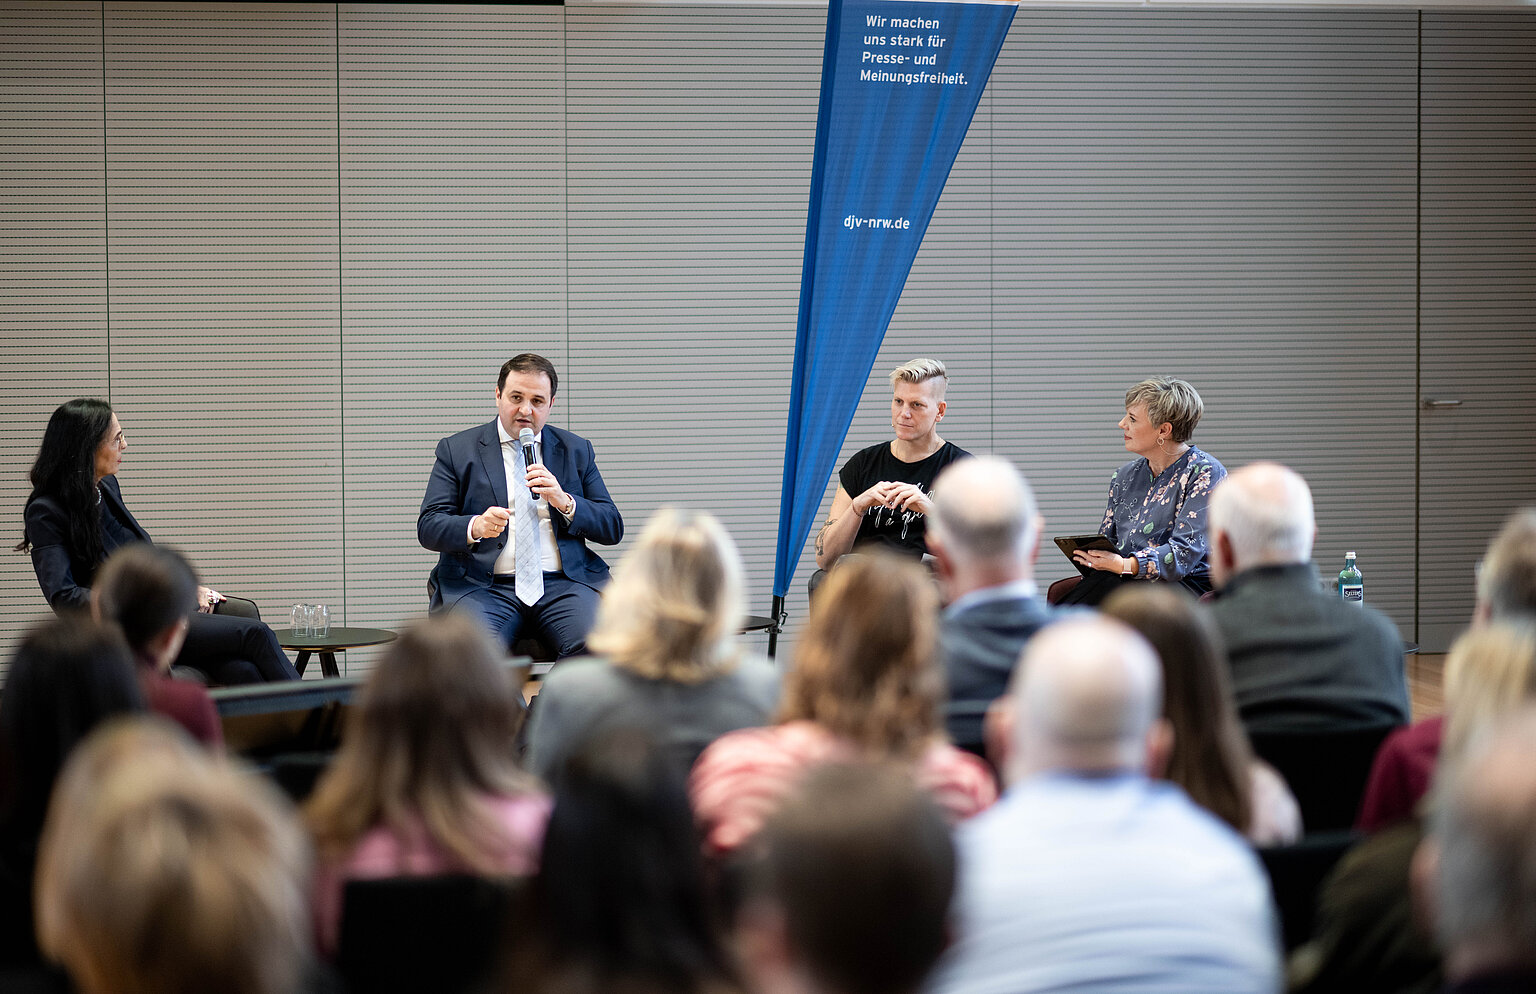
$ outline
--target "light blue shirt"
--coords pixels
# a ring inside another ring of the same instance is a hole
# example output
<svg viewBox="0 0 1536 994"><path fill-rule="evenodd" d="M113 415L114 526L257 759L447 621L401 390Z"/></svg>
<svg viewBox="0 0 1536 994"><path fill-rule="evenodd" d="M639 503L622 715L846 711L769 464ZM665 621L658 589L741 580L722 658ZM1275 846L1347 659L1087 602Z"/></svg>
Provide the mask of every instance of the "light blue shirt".
<svg viewBox="0 0 1536 994"><path fill-rule="evenodd" d="M1177 786L1131 774L1095 777L1045 773L1011 786L1000 802L956 830L961 863L956 908L958 938L929 985L931 994L1023 994L1074 991L1102 994L1275 994L1282 981L1279 938L1267 880L1253 851L1235 832L1195 805Z"/></svg>

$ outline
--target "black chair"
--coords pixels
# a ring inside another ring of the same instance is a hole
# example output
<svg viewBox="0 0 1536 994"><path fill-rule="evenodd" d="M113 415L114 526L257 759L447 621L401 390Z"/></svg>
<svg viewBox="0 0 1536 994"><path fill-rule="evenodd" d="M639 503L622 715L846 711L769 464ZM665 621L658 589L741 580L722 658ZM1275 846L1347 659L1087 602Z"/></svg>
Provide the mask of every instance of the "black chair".
<svg viewBox="0 0 1536 994"><path fill-rule="evenodd" d="M1292 951L1310 938L1313 932L1319 889L1340 860L1362 837L1349 831L1309 834L1293 844L1259 849L1258 854L1268 875L1279 916L1286 952Z"/></svg>
<svg viewBox="0 0 1536 994"><path fill-rule="evenodd" d="M344 886L336 969L351 994L448 994L480 990L494 969L520 884L468 875L422 876L349 881Z"/></svg>
<svg viewBox="0 0 1536 994"><path fill-rule="evenodd" d="M1377 726L1340 732L1249 732L1253 751L1282 775L1298 801L1305 831L1309 834L1350 829L1354 823L1373 761L1381 742L1395 726Z"/></svg>

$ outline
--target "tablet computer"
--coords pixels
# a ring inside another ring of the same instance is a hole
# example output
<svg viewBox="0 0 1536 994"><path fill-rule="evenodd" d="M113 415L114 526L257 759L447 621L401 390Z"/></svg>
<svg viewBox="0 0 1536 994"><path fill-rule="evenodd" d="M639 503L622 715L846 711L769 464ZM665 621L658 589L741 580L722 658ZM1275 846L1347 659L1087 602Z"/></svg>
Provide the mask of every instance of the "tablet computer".
<svg viewBox="0 0 1536 994"><path fill-rule="evenodd" d="M1054 542L1072 564L1084 577L1093 570L1072 559L1073 553L1079 549L1101 550L1113 552L1119 552L1114 544L1105 536L1098 534L1086 534L1088 535L1059 536L1054 538Z"/></svg>

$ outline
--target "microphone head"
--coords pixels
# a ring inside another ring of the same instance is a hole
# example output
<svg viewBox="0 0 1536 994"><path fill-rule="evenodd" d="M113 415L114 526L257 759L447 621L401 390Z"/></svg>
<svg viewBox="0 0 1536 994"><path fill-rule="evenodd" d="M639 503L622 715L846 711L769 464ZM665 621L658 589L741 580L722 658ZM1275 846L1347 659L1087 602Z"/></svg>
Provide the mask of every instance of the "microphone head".
<svg viewBox="0 0 1536 994"><path fill-rule="evenodd" d="M530 446L534 444L535 440L534 432L529 428L524 426L519 433L518 440L521 445Z"/></svg>

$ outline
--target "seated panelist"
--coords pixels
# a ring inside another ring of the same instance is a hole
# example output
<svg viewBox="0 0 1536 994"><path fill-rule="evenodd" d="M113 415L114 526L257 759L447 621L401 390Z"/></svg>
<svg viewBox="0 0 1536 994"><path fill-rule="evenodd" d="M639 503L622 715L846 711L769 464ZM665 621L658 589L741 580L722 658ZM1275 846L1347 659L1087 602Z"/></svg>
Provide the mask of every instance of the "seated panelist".
<svg viewBox="0 0 1536 994"><path fill-rule="evenodd" d="M524 352L502 365L495 394L497 418L440 440L418 519L419 544L441 555L428 583L433 609L456 606L473 612L508 648L519 638L538 633L554 644L559 659L582 654L610 568L587 544L617 545L623 534L623 520L603 481L589 440L548 424L559 380L552 362L539 355ZM520 436L525 429L531 434L532 464L525 457Z"/></svg>
<svg viewBox="0 0 1536 994"><path fill-rule="evenodd" d="M30 476L33 488L24 508L24 537L16 551L29 551L41 590L55 611L89 610L92 583L99 567L116 548L152 539L126 508L117 476L128 444L120 422L107 401L77 398L60 406L51 417ZM197 669L216 683L229 684L299 679L299 675L250 601L228 598L206 586L197 587L198 613L194 614L175 665Z"/></svg>
<svg viewBox="0 0 1536 994"><path fill-rule="evenodd" d="M1123 581L1177 581L1198 595L1211 590L1208 556L1207 511L1211 490L1227 473L1221 463L1188 441L1203 413L1202 399L1188 382L1171 377L1152 377L1133 385L1125 395L1125 415L1119 422L1126 450L1138 457L1120 467L1112 476L1105 515L1100 530L1116 547L1116 551L1078 550L1073 560L1093 570L1061 602L1096 605Z"/></svg>
<svg viewBox="0 0 1536 994"><path fill-rule="evenodd" d="M943 439L936 430L946 411L947 369L939 359L917 358L894 369L889 375L892 386L891 421L895 439L866 448L853 455L839 472L839 482L828 517L816 539L816 565L824 572L849 552L879 549L919 559L925 554L926 518L933 508L928 495L942 469L970 453ZM811 579L812 590L819 584L820 572Z"/></svg>

